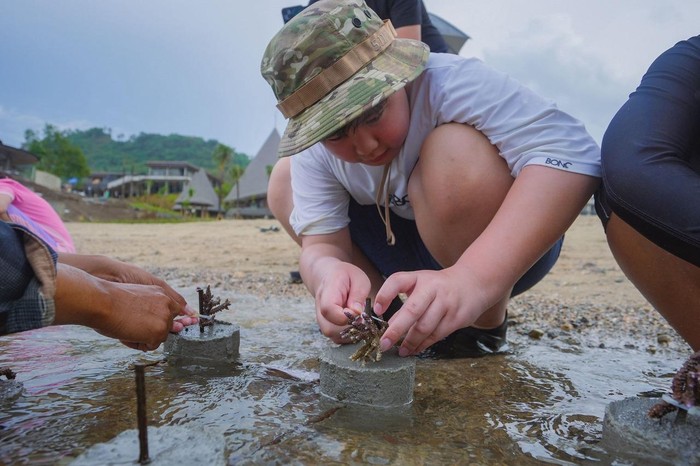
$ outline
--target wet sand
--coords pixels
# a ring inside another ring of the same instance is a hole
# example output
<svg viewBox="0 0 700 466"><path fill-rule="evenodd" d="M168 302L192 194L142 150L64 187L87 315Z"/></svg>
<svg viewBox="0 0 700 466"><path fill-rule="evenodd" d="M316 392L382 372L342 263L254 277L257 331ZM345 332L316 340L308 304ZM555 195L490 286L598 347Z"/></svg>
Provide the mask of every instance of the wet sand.
<svg viewBox="0 0 700 466"><path fill-rule="evenodd" d="M73 236L78 252L107 255L137 264L167 280L179 288L211 285L213 291L262 296L291 297L309 297L309 312L313 312L311 300L304 285L290 283L289 272L298 269L298 247L283 231L275 220L222 220L176 224L121 224L68 222L67 227ZM615 262L607 246L601 225L596 216L580 216L567 233L560 259L548 276L531 290L513 299L509 309L510 323L509 340L529 340L542 333L541 340L566 338L587 346L624 346L654 352L667 349L672 351L689 352L689 348L653 309L627 280Z"/></svg>

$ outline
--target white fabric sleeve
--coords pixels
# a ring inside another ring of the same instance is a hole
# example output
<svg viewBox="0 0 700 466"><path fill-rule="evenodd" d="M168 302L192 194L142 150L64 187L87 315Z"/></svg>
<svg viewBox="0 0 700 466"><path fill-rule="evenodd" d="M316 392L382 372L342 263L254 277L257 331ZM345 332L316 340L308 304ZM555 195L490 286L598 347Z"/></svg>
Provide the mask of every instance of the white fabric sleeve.
<svg viewBox="0 0 700 466"><path fill-rule="evenodd" d="M324 149L316 146L312 147L298 154L293 155L291 161L291 173L294 208L290 217L290 223L296 234L302 235L327 234L335 232L347 226L349 222L348 212L349 194L335 177L321 153Z"/></svg>
<svg viewBox="0 0 700 466"><path fill-rule="evenodd" d="M468 59L450 66L445 78L432 83L431 93L437 93L437 123L460 122L468 123L486 135L497 148L507 162L513 176L517 176L526 165L535 164L593 176L600 176L600 149L581 122L557 108L553 102L538 95L505 74L487 66L477 59Z"/></svg>

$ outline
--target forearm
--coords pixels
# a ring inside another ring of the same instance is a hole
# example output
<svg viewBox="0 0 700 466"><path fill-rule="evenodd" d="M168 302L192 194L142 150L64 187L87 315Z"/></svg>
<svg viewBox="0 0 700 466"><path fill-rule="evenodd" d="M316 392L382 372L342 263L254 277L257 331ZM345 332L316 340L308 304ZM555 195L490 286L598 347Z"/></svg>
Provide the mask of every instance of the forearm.
<svg viewBox="0 0 700 466"><path fill-rule="evenodd" d="M59 263L58 268L56 293L55 297L56 313L54 324L58 325L69 324L83 325L94 328L110 313L111 302L105 281L71 265Z"/></svg>
<svg viewBox="0 0 700 466"><path fill-rule="evenodd" d="M400 38L404 38L416 40L421 41L421 27L420 23L415 25L411 25L399 27L396 28L397 36Z"/></svg>
<svg viewBox="0 0 700 466"><path fill-rule="evenodd" d="M89 274L106 280L115 281L119 281L114 278L118 275L117 270L123 263L114 259L101 255L93 255L66 253L62 252L57 256L60 263L72 266Z"/></svg>
<svg viewBox="0 0 700 466"><path fill-rule="evenodd" d="M92 328L105 336L118 339L132 348L151 350L157 348L166 337L173 324L173 318L183 310L182 306L168 295L163 288L158 286L111 282L91 275L84 271L66 264L59 264L55 301L56 305L56 316L54 324L75 324L87 326Z"/></svg>

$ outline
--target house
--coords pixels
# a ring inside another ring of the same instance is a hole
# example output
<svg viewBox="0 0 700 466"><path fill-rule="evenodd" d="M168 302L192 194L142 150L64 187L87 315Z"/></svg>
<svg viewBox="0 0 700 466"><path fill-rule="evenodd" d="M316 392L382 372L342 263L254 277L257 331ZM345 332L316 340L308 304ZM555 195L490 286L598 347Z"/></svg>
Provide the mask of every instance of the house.
<svg viewBox="0 0 700 466"><path fill-rule="evenodd" d="M197 214L201 217L206 217L209 212L217 213L220 211L219 206L219 200L209 177L204 169L201 169L195 173L185 186L181 193L176 200L173 210L179 210L185 213L189 210L192 213Z"/></svg>
<svg viewBox="0 0 700 466"><path fill-rule="evenodd" d="M9 175L18 175L22 169L36 164L40 160L37 156L29 152L20 149L5 145L0 140L0 171L7 173Z"/></svg>
<svg viewBox="0 0 700 466"><path fill-rule="evenodd" d="M267 206L267 193L270 171L278 159L278 149L281 138L278 131L274 128L254 158L253 158L243 174L225 198L223 202L235 206L227 213L232 216L253 217L271 217L272 215Z"/></svg>
<svg viewBox="0 0 700 466"><path fill-rule="evenodd" d="M181 193L185 186L200 169L200 168L187 162L179 161L151 161L146 163L148 170L147 175L140 175L126 174L117 179L107 183L107 191L111 197L130 197L158 193ZM222 182L214 176L207 175L212 185L219 186Z"/></svg>
<svg viewBox="0 0 700 466"><path fill-rule="evenodd" d="M34 154L24 150L5 145L0 140L0 177L3 174L15 179L22 180L26 179L46 188L56 191L61 191L61 179L55 175L41 170L37 170L35 166L39 161L39 157Z"/></svg>
<svg viewBox="0 0 700 466"><path fill-rule="evenodd" d="M121 178L124 174L111 172L94 172L89 175L88 180L85 186L85 195L89 197L103 197L108 190L108 184L113 181Z"/></svg>

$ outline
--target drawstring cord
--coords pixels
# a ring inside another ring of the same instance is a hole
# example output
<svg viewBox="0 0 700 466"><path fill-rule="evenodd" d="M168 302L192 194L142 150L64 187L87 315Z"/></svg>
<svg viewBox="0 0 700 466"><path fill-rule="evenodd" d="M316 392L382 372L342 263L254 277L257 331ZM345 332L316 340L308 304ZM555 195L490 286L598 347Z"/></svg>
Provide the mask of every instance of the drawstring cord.
<svg viewBox="0 0 700 466"><path fill-rule="evenodd" d="M390 216L389 193L389 188L387 180L390 178L391 162L388 162L384 167L380 184L375 197L375 201L379 215L385 225L386 231L386 240L388 245L393 246L395 243L395 237L391 228ZM384 197L384 211L383 213L380 204L382 194Z"/></svg>

